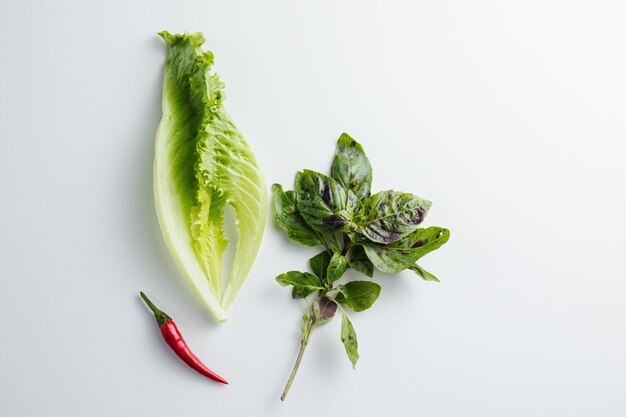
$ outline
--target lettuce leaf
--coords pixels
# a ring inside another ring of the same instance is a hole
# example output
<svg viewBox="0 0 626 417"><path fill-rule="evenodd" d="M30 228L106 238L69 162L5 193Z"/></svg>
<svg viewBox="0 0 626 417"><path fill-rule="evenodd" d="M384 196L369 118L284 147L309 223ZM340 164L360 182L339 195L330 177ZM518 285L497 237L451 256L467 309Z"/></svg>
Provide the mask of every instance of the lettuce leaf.
<svg viewBox="0 0 626 417"><path fill-rule="evenodd" d="M211 72L214 53L200 49L205 40L201 33L181 34L173 35L164 31L159 33L167 45L163 84L162 119L157 130L154 166L154 188L156 208L161 229L166 243L180 270L218 321L227 320L227 309L237 295L251 268L259 248L265 225L267 199L264 179L250 147L223 107L224 85L216 74ZM237 232L239 236L232 267L226 283L222 283L222 261L228 242L224 234L224 210L228 204L235 210Z"/></svg>

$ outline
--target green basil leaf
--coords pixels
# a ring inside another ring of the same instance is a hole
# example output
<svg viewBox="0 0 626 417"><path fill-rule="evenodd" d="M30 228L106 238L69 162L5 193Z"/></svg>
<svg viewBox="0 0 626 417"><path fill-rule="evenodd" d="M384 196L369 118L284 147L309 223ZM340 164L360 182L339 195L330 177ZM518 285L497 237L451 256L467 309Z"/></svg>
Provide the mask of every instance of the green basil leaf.
<svg viewBox="0 0 626 417"><path fill-rule="evenodd" d="M390 190L377 193L365 200L361 214L356 221L359 231L370 240L377 243L388 244L396 242L408 234L414 231L423 220L432 204L430 201L421 198L412 194Z"/></svg>
<svg viewBox="0 0 626 417"><path fill-rule="evenodd" d="M338 293L336 299L339 303L348 307L354 311L358 312L363 311L371 307L378 297L380 293L381 289L380 285L369 281L353 281L338 287Z"/></svg>
<svg viewBox="0 0 626 417"><path fill-rule="evenodd" d="M347 211L347 195L343 187L332 178L316 172L308 170L296 173L296 182L297 206L300 213L307 223L315 230L321 232L332 232L343 229L350 225L349 213Z"/></svg>
<svg viewBox="0 0 626 417"><path fill-rule="evenodd" d="M348 267L348 261L340 252L336 252L330 260L327 270L327 282L332 283L338 280L344 274Z"/></svg>
<svg viewBox="0 0 626 417"><path fill-rule="evenodd" d="M308 246L315 246L322 243L318 235L306 222L297 209L296 196L295 191L283 191L281 184L274 184L272 187L273 201L275 212L275 222L277 226L287 233L288 237L295 241Z"/></svg>
<svg viewBox="0 0 626 417"><path fill-rule="evenodd" d="M352 190L348 190L347 193L347 197L346 210L351 217L352 217L354 213L358 211L360 207L360 201L356 196Z"/></svg>
<svg viewBox="0 0 626 417"><path fill-rule="evenodd" d="M276 281L282 286L293 285L292 296L294 298L304 298L317 290L324 289L322 283L318 277L307 272L289 271L276 277Z"/></svg>
<svg viewBox="0 0 626 417"><path fill-rule="evenodd" d="M342 312L341 335L341 340L344 346L349 359L354 370L359 357L358 350L358 343L356 333L352 324L343 310Z"/></svg>
<svg viewBox="0 0 626 417"><path fill-rule="evenodd" d="M363 199L369 196L372 182L372 169L369 161L360 145L346 133L342 133L338 140L335 154L331 169L331 176L336 180L347 190L353 191L357 199Z"/></svg>
<svg viewBox="0 0 626 417"><path fill-rule="evenodd" d="M320 278L322 282L325 282L328 268L330 263L331 257L327 251L323 251L314 257L309 260L309 263L311 270L315 274Z"/></svg>
<svg viewBox="0 0 626 417"><path fill-rule="evenodd" d="M432 251L437 249L447 242L450 234L449 230L444 228L434 226L427 228L422 228L418 229L398 242L390 245L364 245L365 252L376 268L385 273L397 273L412 266L418 259Z"/></svg>
<svg viewBox="0 0 626 417"><path fill-rule="evenodd" d="M314 326L319 326L327 323L331 321L335 314L337 309L337 304L328 298L326 297L321 297L315 299L310 308L310 316Z"/></svg>
<svg viewBox="0 0 626 417"><path fill-rule="evenodd" d="M423 279L423 280L428 281L440 282L440 281L436 276L425 270L418 265L416 264L415 264L407 268L413 271Z"/></svg>
<svg viewBox="0 0 626 417"><path fill-rule="evenodd" d="M374 266L367 256L362 246L358 245L350 247L350 257L349 266L359 272L371 278L374 272Z"/></svg>
<svg viewBox="0 0 626 417"><path fill-rule="evenodd" d="M311 319L307 309L307 313L305 313L302 317L302 323L300 329L303 335L307 336L307 330L311 323Z"/></svg>

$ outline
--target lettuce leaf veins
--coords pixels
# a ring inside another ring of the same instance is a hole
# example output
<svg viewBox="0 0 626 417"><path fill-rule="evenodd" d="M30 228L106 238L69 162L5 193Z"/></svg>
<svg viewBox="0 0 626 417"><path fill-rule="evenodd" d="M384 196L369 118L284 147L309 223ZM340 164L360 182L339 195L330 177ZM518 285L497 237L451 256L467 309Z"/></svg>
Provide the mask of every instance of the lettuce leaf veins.
<svg viewBox="0 0 626 417"><path fill-rule="evenodd" d="M156 208L161 229L168 247L181 271L218 321L227 320L227 309L237 295L251 268L261 243L266 215L267 200L264 179L250 147L224 108L224 85L212 70L213 52L201 50L204 39L201 33L174 35L164 31L159 33L166 43L167 49L163 85L162 118L157 131L154 165L154 188ZM226 281L222 281L222 262L228 242L224 233L224 211L227 205L233 207L236 218L236 229L239 236L232 267Z"/></svg>

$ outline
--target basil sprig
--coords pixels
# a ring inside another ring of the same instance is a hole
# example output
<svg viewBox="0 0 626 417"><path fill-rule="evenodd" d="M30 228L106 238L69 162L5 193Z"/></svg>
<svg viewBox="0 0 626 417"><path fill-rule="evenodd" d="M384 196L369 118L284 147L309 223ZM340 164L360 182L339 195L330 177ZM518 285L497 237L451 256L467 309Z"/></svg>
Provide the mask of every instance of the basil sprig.
<svg viewBox="0 0 626 417"><path fill-rule="evenodd" d="M372 175L371 165L361 145L344 132L338 140L330 176L309 170L296 173L295 191L284 191L280 183L272 186L276 225L285 232L290 239L307 246L323 246L324 250L309 260L310 272L290 271L275 277L281 286L292 286L292 298L310 298L301 328L303 334L300 350L292 371L281 397L283 401L296 374L313 329L331 321L339 308L342 315L340 337L353 368L359 359L357 337L353 326L346 313L346 309L358 312L369 309L380 295L381 286L368 280L356 280L339 284L338 280L351 268L367 277L372 277L375 269L393 275L409 268L426 281L440 281L416 263L420 258L444 245L449 239L449 230L434 226L426 228L420 227L431 206L431 202L412 194L390 190L371 193Z"/></svg>

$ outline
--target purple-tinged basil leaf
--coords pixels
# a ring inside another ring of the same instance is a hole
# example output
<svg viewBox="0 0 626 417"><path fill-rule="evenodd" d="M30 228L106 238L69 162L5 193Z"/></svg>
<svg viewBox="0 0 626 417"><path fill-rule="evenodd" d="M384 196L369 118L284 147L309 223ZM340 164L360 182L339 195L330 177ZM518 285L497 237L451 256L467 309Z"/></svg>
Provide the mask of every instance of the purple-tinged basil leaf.
<svg viewBox="0 0 626 417"><path fill-rule="evenodd" d="M341 340L344 346L349 359L354 370L359 357L358 350L358 343L356 333L352 324L343 310L342 312L341 335Z"/></svg>
<svg viewBox="0 0 626 417"><path fill-rule="evenodd" d="M359 245L355 246L351 246L349 254L350 258L349 262L349 266L359 272L371 278L374 272L374 266L367 256L362 246Z"/></svg>
<svg viewBox="0 0 626 417"><path fill-rule="evenodd" d="M352 190L348 190L347 193L347 200L346 209L350 216L351 216L356 212L359 210L360 205L362 205L362 203L356 196Z"/></svg>
<svg viewBox="0 0 626 417"><path fill-rule="evenodd" d="M346 133L342 133L338 140L334 159L331 168L331 176L341 184L345 190L349 190L353 191L357 199L363 199L369 196L372 182L372 169L370 163L363 150L360 144L353 139Z"/></svg>
<svg viewBox="0 0 626 417"><path fill-rule="evenodd" d="M287 233L289 238L299 243L309 246L314 246L322 244L318 234L309 226L299 212L296 205L296 195L295 191L283 191L281 184L275 184L272 186L273 202L275 213L275 222L278 227Z"/></svg>
<svg viewBox="0 0 626 417"><path fill-rule="evenodd" d="M398 242L388 245L381 245L377 244L363 245L366 255L372 262L376 268L383 272L392 274L397 273L410 267L419 259L430 252L436 250L448 241L450 233L448 229L434 226L427 228L422 228L418 229Z"/></svg>
<svg viewBox="0 0 626 417"><path fill-rule="evenodd" d="M350 216L347 210L347 194L343 187L332 178L316 172L307 170L296 173L297 208L304 219L314 230L321 232L332 232L345 229L350 225Z"/></svg>
<svg viewBox="0 0 626 417"><path fill-rule="evenodd" d="M319 326L327 323L331 321L335 314L337 309L337 304L328 298L326 297L321 297L315 299L311 305L310 310L310 316L312 320L314 326Z"/></svg>
<svg viewBox="0 0 626 417"><path fill-rule="evenodd" d="M377 193L365 200L363 208L356 222L359 231L370 240L377 243L388 244L396 242L415 230L423 220L431 206L431 202L409 193L388 190Z"/></svg>

